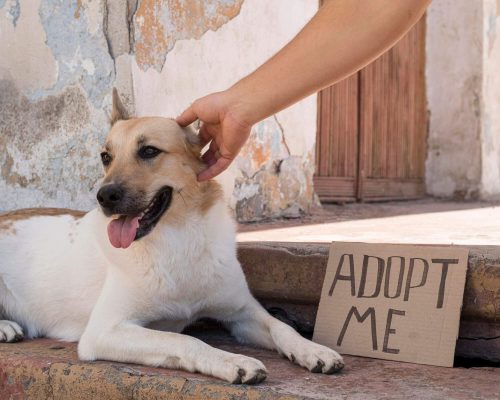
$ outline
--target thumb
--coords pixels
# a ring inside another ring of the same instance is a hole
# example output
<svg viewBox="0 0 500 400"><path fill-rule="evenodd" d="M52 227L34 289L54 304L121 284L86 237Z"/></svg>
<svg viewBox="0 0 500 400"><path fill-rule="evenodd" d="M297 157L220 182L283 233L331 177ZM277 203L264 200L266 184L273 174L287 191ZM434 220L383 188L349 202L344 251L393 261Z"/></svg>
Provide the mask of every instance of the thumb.
<svg viewBox="0 0 500 400"><path fill-rule="evenodd" d="M198 119L198 117L192 105L186 109L175 119L178 124L185 127L189 125Z"/></svg>

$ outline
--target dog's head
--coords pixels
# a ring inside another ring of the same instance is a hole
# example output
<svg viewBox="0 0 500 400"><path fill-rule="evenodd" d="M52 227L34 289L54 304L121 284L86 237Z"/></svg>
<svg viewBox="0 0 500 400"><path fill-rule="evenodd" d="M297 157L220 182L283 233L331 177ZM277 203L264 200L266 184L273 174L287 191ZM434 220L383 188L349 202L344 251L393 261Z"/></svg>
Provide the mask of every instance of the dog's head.
<svg viewBox="0 0 500 400"><path fill-rule="evenodd" d="M182 128L172 119L158 117L136 118L129 118L115 89L113 95L113 109L111 119L112 127L102 150L101 157L105 172L103 182L97 194L97 199L105 215L112 218L108 226L109 240L114 247L127 248L134 241L148 235L176 203L177 197L188 198L201 186L195 177L202 167L200 159L200 148L196 134L188 128Z"/></svg>

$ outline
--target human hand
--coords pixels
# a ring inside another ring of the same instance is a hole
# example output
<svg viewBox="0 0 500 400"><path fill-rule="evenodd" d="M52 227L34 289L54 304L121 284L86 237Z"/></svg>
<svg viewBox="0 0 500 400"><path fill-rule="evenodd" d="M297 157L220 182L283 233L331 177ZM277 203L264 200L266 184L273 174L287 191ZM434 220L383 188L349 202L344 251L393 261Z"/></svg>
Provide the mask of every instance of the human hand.
<svg viewBox="0 0 500 400"><path fill-rule="evenodd" d="M186 126L198 119L202 122L199 133L200 143L203 147L210 142L209 149L203 154L202 159L208 167L198 175L198 181L205 181L218 175L226 169L236 157L249 136L252 124L245 119L243 108L229 91L223 91L206 96L197 100L175 119L182 126Z"/></svg>

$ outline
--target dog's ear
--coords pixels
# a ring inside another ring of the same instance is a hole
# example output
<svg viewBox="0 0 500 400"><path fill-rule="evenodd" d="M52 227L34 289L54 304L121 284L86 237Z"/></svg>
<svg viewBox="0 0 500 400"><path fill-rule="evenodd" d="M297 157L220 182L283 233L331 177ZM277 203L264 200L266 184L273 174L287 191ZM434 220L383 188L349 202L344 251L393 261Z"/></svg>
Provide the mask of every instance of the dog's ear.
<svg viewBox="0 0 500 400"><path fill-rule="evenodd" d="M112 126L113 125L119 120L125 120L129 118L128 114L118 94L117 88L113 88L112 97L112 106L111 121L110 121Z"/></svg>
<svg viewBox="0 0 500 400"><path fill-rule="evenodd" d="M199 138L196 132L193 124L192 124L182 129L184 130L185 135L185 139L186 149L190 152L197 158L201 157L201 153L202 147L201 147Z"/></svg>

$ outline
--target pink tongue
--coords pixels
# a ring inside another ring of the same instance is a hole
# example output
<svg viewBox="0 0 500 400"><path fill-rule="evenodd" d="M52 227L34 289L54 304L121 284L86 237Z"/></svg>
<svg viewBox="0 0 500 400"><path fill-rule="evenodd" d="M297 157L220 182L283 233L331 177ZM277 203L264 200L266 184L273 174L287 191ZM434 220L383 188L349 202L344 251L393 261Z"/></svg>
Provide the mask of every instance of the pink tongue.
<svg viewBox="0 0 500 400"><path fill-rule="evenodd" d="M128 248L135 238L137 229L139 225L139 218L130 216L123 216L119 218L112 220L108 225L107 231L110 242L114 247L119 248Z"/></svg>

